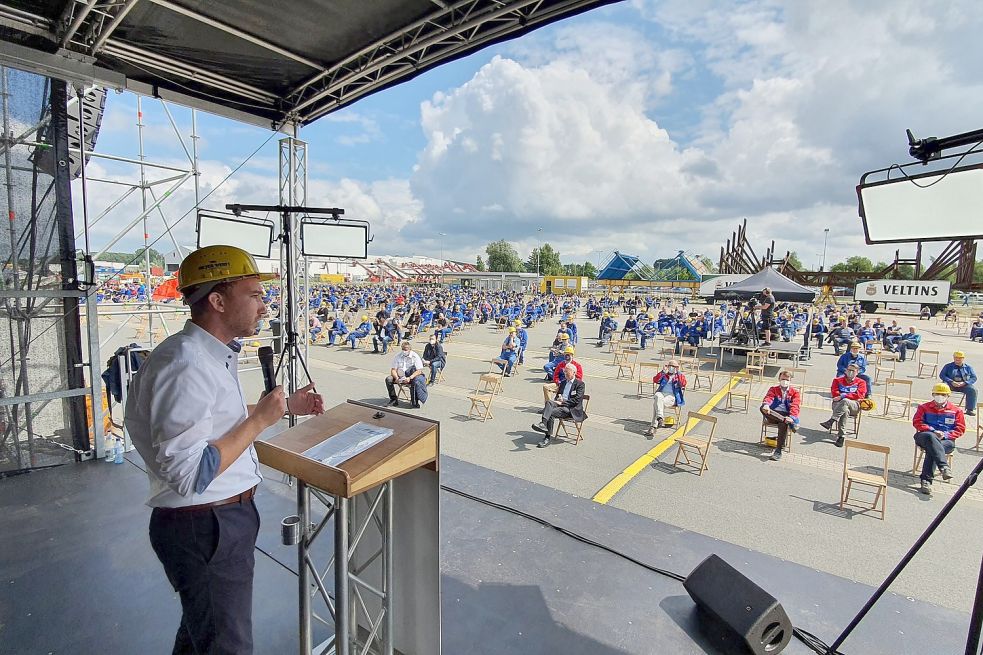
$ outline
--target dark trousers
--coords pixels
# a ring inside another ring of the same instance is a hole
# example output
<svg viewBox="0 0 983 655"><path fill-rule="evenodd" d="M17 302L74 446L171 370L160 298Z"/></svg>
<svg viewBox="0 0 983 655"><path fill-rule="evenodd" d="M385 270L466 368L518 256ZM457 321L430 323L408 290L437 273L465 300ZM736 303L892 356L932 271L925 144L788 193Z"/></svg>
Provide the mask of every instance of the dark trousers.
<svg viewBox="0 0 983 655"><path fill-rule="evenodd" d="M767 422L778 426L777 447L780 450L784 448L786 441L790 425L786 422L773 415L778 414L782 416L788 416L788 413L780 410L767 410L762 408L761 412L764 418Z"/></svg>
<svg viewBox="0 0 983 655"><path fill-rule="evenodd" d="M914 440L917 446L922 448L925 452L920 479L931 482L934 477L934 471L947 465L947 455L954 450L954 441L947 439L940 439L934 432L920 431L914 435Z"/></svg>
<svg viewBox="0 0 983 655"><path fill-rule="evenodd" d="M163 565L168 581L181 598L182 614L172 653L176 655L248 655L253 652L252 631L252 598L255 544L260 521L254 502L250 500L199 511L177 512L156 508L152 512L149 530L151 545Z"/></svg>
<svg viewBox="0 0 983 655"><path fill-rule="evenodd" d="M561 419L572 418L570 407L560 406L557 401L550 400L546 404L543 413L543 421L546 425L547 429L547 434L553 436L554 419Z"/></svg>

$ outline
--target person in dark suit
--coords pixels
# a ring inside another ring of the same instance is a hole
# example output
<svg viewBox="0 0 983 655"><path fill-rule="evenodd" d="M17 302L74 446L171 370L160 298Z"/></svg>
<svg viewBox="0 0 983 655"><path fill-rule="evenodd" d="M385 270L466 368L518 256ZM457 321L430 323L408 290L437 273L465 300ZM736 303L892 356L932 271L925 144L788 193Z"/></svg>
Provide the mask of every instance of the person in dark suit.
<svg viewBox="0 0 983 655"><path fill-rule="evenodd" d="M587 417L583 408L583 400L585 389L584 381L576 379L576 367L566 366L563 370L564 380L553 399L545 403L541 422L532 425L533 429L545 435L543 439L536 445L541 449L550 445L553 433L555 418L570 418L577 422L583 422Z"/></svg>

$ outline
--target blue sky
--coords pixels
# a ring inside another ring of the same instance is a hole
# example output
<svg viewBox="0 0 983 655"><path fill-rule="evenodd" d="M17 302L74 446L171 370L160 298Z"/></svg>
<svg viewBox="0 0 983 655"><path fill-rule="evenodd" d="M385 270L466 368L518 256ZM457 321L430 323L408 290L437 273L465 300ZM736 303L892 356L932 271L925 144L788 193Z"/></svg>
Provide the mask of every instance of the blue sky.
<svg viewBox="0 0 983 655"><path fill-rule="evenodd" d="M754 0L734 2L634 0L595 10L438 68L324 118L301 131L311 150L309 203L345 207L350 216L371 220L376 234L372 254L436 254L441 247L449 256L472 261L490 240L508 239L524 258L542 234L568 262L596 261L615 248L650 261L682 249L716 258L727 236L745 217L757 251L775 238L779 251L796 250L807 266L819 263L823 227L830 227L829 262L857 253L889 260L894 248L864 246L853 187L863 172L907 159L903 129L940 136L978 128L983 88L971 61L979 61L983 8L969 1L825 2ZM226 202L276 201L276 136L226 183L226 175L271 135L266 130L199 113L202 193L214 192L205 205L216 209ZM97 151L131 157L136 156L135 95L111 93ZM183 166L187 162L156 100L143 99L147 158ZM136 195L95 226L93 239L105 241L140 211ZM170 224L187 213L194 199L187 184L161 206ZM96 214L119 194L123 187L93 183L90 214ZM96 160L93 173L132 179L135 169ZM175 241L193 243L192 216L175 228ZM191 112L174 106L171 110L187 139ZM143 243L139 229L118 246L129 250ZM153 240L164 232L157 216L147 226Z"/></svg>

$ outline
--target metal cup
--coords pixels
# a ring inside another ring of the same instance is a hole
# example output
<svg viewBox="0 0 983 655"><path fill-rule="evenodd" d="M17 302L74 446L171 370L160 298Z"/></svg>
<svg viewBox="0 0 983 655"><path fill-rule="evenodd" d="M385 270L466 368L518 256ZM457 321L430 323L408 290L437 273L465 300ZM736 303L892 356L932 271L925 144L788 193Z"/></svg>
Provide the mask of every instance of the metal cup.
<svg viewBox="0 0 983 655"><path fill-rule="evenodd" d="M297 545L300 540L300 517L297 515L291 515L281 519L281 538L282 544L288 546Z"/></svg>

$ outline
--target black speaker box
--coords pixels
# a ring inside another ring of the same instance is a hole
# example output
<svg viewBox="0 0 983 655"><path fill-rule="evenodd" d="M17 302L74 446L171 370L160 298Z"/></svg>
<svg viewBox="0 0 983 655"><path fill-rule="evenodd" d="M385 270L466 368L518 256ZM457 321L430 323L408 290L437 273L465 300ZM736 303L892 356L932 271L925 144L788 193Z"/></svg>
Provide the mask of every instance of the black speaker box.
<svg viewBox="0 0 983 655"><path fill-rule="evenodd" d="M691 572L684 583L684 587L699 608L713 619L717 627L722 627L730 642L736 648L726 651L736 653L749 652L755 655L773 655L781 652L788 644L792 636L792 624L782 606L776 599L715 554L711 554Z"/></svg>

